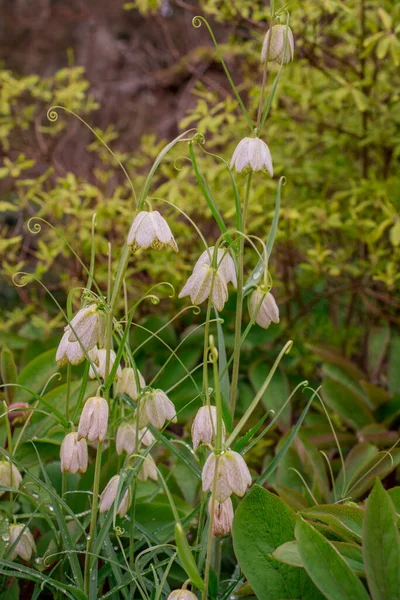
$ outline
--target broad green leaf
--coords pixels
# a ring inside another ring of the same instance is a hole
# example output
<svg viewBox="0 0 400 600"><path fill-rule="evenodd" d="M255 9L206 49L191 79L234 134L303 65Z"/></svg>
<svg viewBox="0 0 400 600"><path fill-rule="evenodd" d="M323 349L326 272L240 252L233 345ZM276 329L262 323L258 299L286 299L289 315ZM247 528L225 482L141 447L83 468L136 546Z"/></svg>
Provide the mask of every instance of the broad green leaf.
<svg viewBox="0 0 400 600"><path fill-rule="evenodd" d="M276 484L272 487L279 495L286 504L290 506L293 510L298 511L307 508L309 504L305 497L299 492L293 489L283 485Z"/></svg>
<svg viewBox="0 0 400 600"><path fill-rule="evenodd" d="M303 468L306 473L310 474L310 478L312 482L312 489L315 496L326 501L329 501L330 490L329 489L329 483L326 470L326 463L322 455L318 451L313 444L310 443L305 436L300 433L297 438L295 444L298 453L303 464Z"/></svg>
<svg viewBox="0 0 400 600"><path fill-rule="evenodd" d="M383 452L380 453L367 464L357 477L358 481L349 490L349 494L354 499L358 498L367 492L372 486L377 476L381 479L385 477L400 465L400 449L393 449L390 454Z"/></svg>
<svg viewBox="0 0 400 600"><path fill-rule="evenodd" d="M394 505L396 511L400 516L400 486L395 487L388 490L387 491Z"/></svg>
<svg viewBox="0 0 400 600"><path fill-rule="evenodd" d="M362 584L335 547L308 523L300 517L297 517L295 533L298 544L298 549L306 571L327 600L369 600L369 596Z"/></svg>
<svg viewBox="0 0 400 600"><path fill-rule="evenodd" d="M362 535L362 530L363 510L353 505L339 504L333 504L329 505L321 505L302 510L301 515L308 520L313 520L321 522L331 527L333 531L357 541L361 541Z"/></svg>
<svg viewBox="0 0 400 600"><path fill-rule="evenodd" d="M364 573L364 568L361 547L353 544L341 542L331 542L333 546L337 549L352 569L358 573ZM304 565L299 552L297 541L290 541L282 545L275 550L272 556L281 562L289 564L293 566L304 567Z"/></svg>
<svg viewBox="0 0 400 600"><path fill-rule="evenodd" d="M342 367L338 365L324 364L322 368L322 373L324 378L330 379L337 382L350 389L350 391L357 395L363 402L367 404L371 409L375 407L371 404L369 405L369 399L359 380L357 380L352 376Z"/></svg>
<svg viewBox="0 0 400 600"><path fill-rule="evenodd" d="M56 349L52 349L43 353L38 356L24 367L20 373L18 379L18 383L31 389L38 394L40 394L49 378L58 371L58 367L55 358ZM28 391L18 389L16 396L16 401L29 401L31 397Z"/></svg>
<svg viewBox="0 0 400 600"><path fill-rule="evenodd" d="M373 600L398 600L400 591L400 537L397 524L397 518L395 508L389 496L378 479L377 479L367 501L365 513L363 532L363 555L367 580Z"/></svg>
<svg viewBox="0 0 400 600"><path fill-rule="evenodd" d="M400 394L400 336L392 337L390 344L389 367L388 373L389 383L389 390L392 395Z"/></svg>
<svg viewBox="0 0 400 600"><path fill-rule="evenodd" d="M371 412L361 399L347 387L340 383L327 378L323 383L322 390L322 394L323 398L333 412L337 412L344 421L353 428L357 430L373 422L373 417Z"/></svg>
<svg viewBox="0 0 400 600"><path fill-rule="evenodd" d="M364 470L366 464L370 464L370 462L378 453L378 448L374 445L365 442L361 442L353 447L345 459L345 473L341 468L336 481L336 487L337 493L341 496L345 496L346 487L350 486L358 476L360 472Z"/></svg>
<svg viewBox="0 0 400 600"><path fill-rule="evenodd" d="M375 327L370 329L368 333L368 369L370 376L373 376L377 369L379 369L386 352L390 337L390 329L387 325L383 327Z"/></svg>
<svg viewBox="0 0 400 600"><path fill-rule="evenodd" d="M306 344L306 348L321 358L325 362L339 366L347 372L350 377L357 381L365 379L365 374L355 365L350 361L342 356L335 348L328 345L318 345Z"/></svg>
<svg viewBox="0 0 400 600"><path fill-rule="evenodd" d="M13 355L10 349L5 345L4 345L1 351L0 364L1 378L3 384L10 384L17 383L17 370ZM9 403L13 402L16 392L17 388L11 385L3 388L3 390L7 398Z"/></svg>
<svg viewBox="0 0 400 600"><path fill-rule="evenodd" d="M290 394L289 384L285 373L277 368L267 389L262 398L263 404L266 410L274 410L276 415L284 404ZM265 379L266 374L268 371L264 362L257 362L250 367L249 374L249 378L255 392L259 390ZM285 431L290 427L291 417L291 407L289 402L282 412L278 421Z"/></svg>
<svg viewBox="0 0 400 600"><path fill-rule="evenodd" d="M235 552L242 570L249 583L259 600L276 600L291 599L314 600L322 598L303 570L289 565L283 565L270 555L280 546L294 538L295 513L277 496L259 486L255 485L236 510L233 526L233 540Z"/></svg>

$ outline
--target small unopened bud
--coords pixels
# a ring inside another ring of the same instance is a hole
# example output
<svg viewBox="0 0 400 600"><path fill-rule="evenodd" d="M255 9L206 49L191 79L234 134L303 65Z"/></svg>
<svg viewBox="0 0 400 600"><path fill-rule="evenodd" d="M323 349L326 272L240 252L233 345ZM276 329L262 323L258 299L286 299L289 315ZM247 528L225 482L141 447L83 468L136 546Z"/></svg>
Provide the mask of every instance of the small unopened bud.
<svg viewBox="0 0 400 600"><path fill-rule="evenodd" d="M237 278L235 265L231 256L227 250L222 248L218 248L216 263L216 267L220 276L224 281L226 285L231 282L236 290L237 284ZM193 272L202 265L206 265L211 266L213 262L214 258L215 247L210 247L201 254L194 267Z"/></svg>
<svg viewBox="0 0 400 600"><path fill-rule="evenodd" d="M8 406L8 417L13 426L18 426L24 424L31 413L29 404L24 402L14 402Z"/></svg>
<svg viewBox="0 0 400 600"><path fill-rule="evenodd" d="M12 463L6 460L2 460L0 463L0 485L9 488L13 488L18 489L22 481L22 477L16 466ZM2 496L8 490L0 490L0 496Z"/></svg>
<svg viewBox="0 0 400 600"><path fill-rule="evenodd" d="M105 379L106 377L107 349L98 349L95 347L89 352L89 356L93 363L95 364L97 373L101 378ZM116 353L112 350L110 350L109 361L109 372L110 372L115 362L116 358ZM96 378L96 374L92 366L90 366L89 377L92 379ZM116 378L120 378L122 371L119 365L116 372Z"/></svg>
<svg viewBox="0 0 400 600"><path fill-rule="evenodd" d="M217 421L217 410L215 406L203 406L198 411L193 422L191 431L194 451L195 449L196 451L200 443L211 445L215 440ZM223 439L225 435L225 427L223 423L222 425Z"/></svg>
<svg viewBox="0 0 400 600"><path fill-rule="evenodd" d="M137 451L137 443L147 446L151 445L155 440L153 434L146 428L137 431L137 425L135 421L130 423L124 423L118 427L116 438L116 446L117 454L120 455L124 450L127 454L131 454Z"/></svg>
<svg viewBox="0 0 400 600"><path fill-rule="evenodd" d="M266 34L262 47L261 58L262 63L266 61L268 52L268 61L276 61L280 64L286 64L294 59L294 38L291 29L285 25L277 24L272 27ZM270 34L271 36L271 40L269 44ZM285 43L286 45L286 52L285 49ZM287 36L287 42L286 39L286 34Z"/></svg>
<svg viewBox="0 0 400 600"><path fill-rule="evenodd" d="M78 439L78 434L75 432L71 432L65 436L60 449L61 469L62 472L68 472L72 474L83 473L87 470L88 460L87 443L85 439Z"/></svg>
<svg viewBox="0 0 400 600"><path fill-rule="evenodd" d="M267 172L273 177L273 169L271 153L266 143L259 138L245 137L238 144L233 154L230 165L231 169L235 168L237 172L246 174L255 171L260 171Z"/></svg>
<svg viewBox="0 0 400 600"><path fill-rule="evenodd" d="M214 511L212 531L214 537L223 536L227 535L231 531L234 514L232 502L230 498L221 503L211 495L208 506L209 515L212 516L212 508Z"/></svg>
<svg viewBox="0 0 400 600"><path fill-rule="evenodd" d="M99 510L101 514L109 510L115 501L120 480L120 476L115 474L109 481L100 496ZM125 493L118 507L117 513L122 519L130 508L131 502L131 497L130 488L128 488Z"/></svg>
<svg viewBox="0 0 400 600"><path fill-rule="evenodd" d="M140 400L137 411L137 417L140 430L151 424L158 429L162 429L166 421L171 421L175 422L177 421L175 406L164 392L159 389L149 389Z"/></svg>
<svg viewBox="0 0 400 600"><path fill-rule="evenodd" d="M181 588L183 589L177 589L171 592L168 597L167 600L198 600L197 596L189 590Z"/></svg>
<svg viewBox="0 0 400 600"><path fill-rule="evenodd" d="M36 552L36 547L34 539L29 529L24 524L15 524L10 526L9 531L9 538L8 548L10 548L14 545L9 558L12 561L18 556L26 562L30 560L33 552Z"/></svg>
<svg viewBox="0 0 400 600"><path fill-rule="evenodd" d="M273 296L270 292L266 292L262 287L257 287L251 294L248 301L248 308L250 316L260 326L264 328L268 328L272 322L279 323L279 309Z"/></svg>
<svg viewBox="0 0 400 600"><path fill-rule="evenodd" d="M135 218L130 229L127 240L128 246L130 246L133 252L140 248L146 249L150 247L157 250L160 250L167 246L171 247L175 252L178 252L178 248L169 226L165 219L162 217L158 211L141 211Z"/></svg>
<svg viewBox="0 0 400 600"><path fill-rule="evenodd" d="M135 401L138 399L139 393L137 386L136 375L134 369L130 367L127 367L122 370L120 378L118 380L116 390L117 394L125 394ZM146 385L143 377L139 371L137 371L138 381L139 379L139 385L142 390Z"/></svg>
<svg viewBox="0 0 400 600"><path fill-rule="evenodd" d="M78 429L78 439L85 438L92 442L97 441L102 442L106 436L108 424L108 413L109 411L107 402L104 398L97 396L89 398L85 403L80 419Z"/></svg>
<svg viewBox="0 0 400 600"><path fill-rule="evenodd" d="M228 298L228 294L227 285L219 270L212 267L206 264L202 264L193 270L192 274L187 281L180 293L179 299L189 295L193 304L199 305L207 299L211 295L212 302L218 311L222 310Z"/></svg>
<svg viewBox="0 0 400 600"><path fill-rule="evenodd" d="M158 474L156 464L150 454L147 454L142 461L142 465L139 471L137 476L140 481L145 481L149 478L153 479L156 482L158 478Z"/></svg>
<svg viewBox="0 0 400 600"><path fill-rule="evenodd" d="M247 489L252 484L252 479L248 468L243 458L239 453L232 451L228 451L218 455L212 452L207 459L202 472L202 487L203 491L212 491L217 501L222 504L234 493L240 497L244 495Z"/></svg>

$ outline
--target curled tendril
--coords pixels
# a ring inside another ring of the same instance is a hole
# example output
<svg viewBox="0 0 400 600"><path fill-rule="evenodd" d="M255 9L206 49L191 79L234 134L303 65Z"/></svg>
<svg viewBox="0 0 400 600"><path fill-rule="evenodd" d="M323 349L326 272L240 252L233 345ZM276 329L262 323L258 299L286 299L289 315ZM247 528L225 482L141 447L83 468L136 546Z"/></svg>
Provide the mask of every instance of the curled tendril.
<svg viewBox="0 0 400 600"><path fill-rule="evenodd" d="M178 161L185 161L191 162L189 157L185 156L179 156L174 160L173 165L175 170L180 171L183 167L183 165L181 166Z"/></svg>
<svg viewBox="0 0 400 600"><path fill-rule="evenodd" d="M25 272L20 271L13 274L12 279L13 284L17 287L21 288L24 287L33 281L37 279L36 278L33 274ZM20 278L19 280L17 279Z"/></svg>
<svg viewBox="0 0 400 600"><path fill-rule="evenodd" d="M55 122L58 120L59 116L58 111L57 113L56 107L50 107L47 112L47 119L51 122Z"/></svg>
<svg viewBox="0 0 400 600"><path fill-rule="evenodd" d="M55 229L53 225L46 220L40 217L34 216L29 219L27 223L27 227L30 233L34 234L35 235L41 232L42 228L41 222L42 223L46 225L52 229Z"/></svg>
<svg viewBox="0 0 400 600"><path fill-rule="evenodd" d="M206 143L206 139L203 133L199 132L198 132L194 135L193 140L193 142L197 143L200 147L201 146Z"/></svg>
<svg viewBox="0 0 400 600"><path fill-rule="evenodd" d="M200 28L203 21L207 26L207 22L205 18L199 15L196 16L192 18L192 26L196 28Z"/></svg>

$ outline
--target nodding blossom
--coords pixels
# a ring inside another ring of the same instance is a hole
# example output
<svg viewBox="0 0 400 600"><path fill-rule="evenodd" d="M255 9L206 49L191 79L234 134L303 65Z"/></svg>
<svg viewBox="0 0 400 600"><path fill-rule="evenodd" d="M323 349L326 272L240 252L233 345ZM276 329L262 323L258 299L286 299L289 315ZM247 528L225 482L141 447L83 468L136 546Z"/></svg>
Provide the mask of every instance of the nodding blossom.
<svg viewBox="0 0 400 600"><path fill-rule="evenodd" d="M236 290L237 284L237 278L235 265L231 255L230 255L228 250L223 248L218 248L217 255L216 266L222 279L225 281L226 285L231 282ZM202 265L212 266L214 256L215 246L210 247L201 254L194 267L193 272L195 272Z"/></svg>
<svg viewBox="0 0 400 600"><path fill-rule="evenodd" d="M180 293L179 298L189 296L194 305L199 305L207 299L211 295L212 302L218 311L222 310L228 298L228 294L227 285L219 270L205 264L201 264L198 268L194 270L192 274L187 281Z"/></svg>
<svg viewBox="0 0 400 600"><path fill-rule="evenodd" d="M81 309L80 309L68 325L65 327L64 332L56 353L56 360L59 366L65 366L68 362L74 365L80 364L85 359L85 353L89 352L96 344L100 346L104 345L105 331L105 315L103 311L99 309L97 304L93 303Z"/></svg>
<svg viewBox="0 0 400 600"><path fill-rule="evenodd" d="M212 491L217 501L222 504L234 493L240 497L244 495L247 489L252 484L252 479L248 468L243 458L239 453L232 451L227 451L219 455L212 453L208 456L202 472L202 487L203 491Z"/></svg>
<svg viewBox="0 0 400 600"><path fill-rule="evenodd" d="M63 367L69 363L73 365L77 365L81 363L85 358L85 350L78 341L72 342L69 341L71 330L69 326L67 326L59 344L56 354L56 360L59 367Z"/></svg>
<svg viewBox="0 0 400 600"><path fill-rule="evenodd" d="M250 295L248 301L248 308L250 316L260 326L264 328L268 328L272 322L277 324L279 321L279 309L275 300L272 294L261 287L257 287Z"/></svg>
<svg viewBox="0 0 400 600"><path fill-rule="evenodd" d="M101 495L100 494L99 512L103 513L109 510L113 504L116 498L117 493L120 480L120 476L115 474L109 481L105 487ZM117 511L117 514L122 518L125 516L130 507L131 503L131 494L129 486L119 504Z"/></svg>
<svg viewBox="0 0 400 600"><path fill-rule="evenodd" d="M136 401L138 398L140 390L137 389L137 384L136 377L134 369L130 367L125 367L122 371L117 383L116 390L117 394L124 394L128 396L133 400ZM146 384L144 379L140 372L137 370L139 385L141 389L145 388Z"/></svg>
<svg viewBox="0 0 400 600"><path fill-rule="evenodd" d="M203 406L198 411L194 419L191 431L194 451L195 449L196 451L200 443L210 445L215 441L217 421L217 414L215 406ZM225 435L225 427L223 423L222 427L223 439Z"/></svg>
<svg viewBox="0 0 400 600"><path fill-rule="evenodd" d="M127 242L133 252L140 248L145 249L150 247L157 250L160 250L167 246L171 247L175 252L179 251L173 235L168 224L158 211L141 211L135 218L128 234Z"/></svg>
<svg viewBox="0 0 400 600"><path fill-rule="evenodd" d="M140 448L140 444L147 446L151 445L155 440L153 434L146 428L137 431L137 426L136 422L130 422L128 423L124 423L119 426L116 436L116 446L117 454L120 455L125 451L128 455L138 451L138 445Z"/></svg>
<svg viewBox="0 0 400 600"><path fill-rule="evenodd" d="M24 524L14 524L9 526L9 537L8 548L13 548L9 560L13 561L18 556L23 560L27 562L31 559L33 552L36 552L36 547L34 539L29 529Z"/></svg>
<svg viewBox="0 0 400 600"><path fill-rule="evenodd" d="M177 589L171 592L168 597L167 600L198 600L197 596L192 592L188 590L185 588L180 588L182 589Z"/></svg>
<svg viewBox="0 0 400 600"><path fill-rule="evenodd" d="M0 485L9 488L13 488L18 489L22 481L22 477L19 471L15 465L7 460L0 460ZM8 490L0 490L0 498L4 493Z"/></svg>
<svg viewBox="0 0 400 600"><path fill-rule="evenodd" d="M99 396L89 398L84 404L78 427L78 439L85 438L92 442L96 441L100 442L104 441L107 432L108 422L108 414L109 410L107 401L103 398Z"/></svg>
<svg viewBox="0 0 400 600"><path fill-rule="evenodd" d="M214 537L223 536L227 535L231 531L234 514L232 502L230 497L222 503L221 503L211 495L209 500L208 511L211 518L213 509L214 513L212 523L212 532Z"/></svg>
<svg viewBox="0 0 400 600"><path fill-rule="evenodd" d="M61 445L60 453L61 465L61 472L68 472L72 474L83 473L87 470L88 462L88 458L87 443L85 439L78 439L78 435L76 432L72 432L66 435Z"/></svg>
<svg viewBox="0 0 400 600"><path fill-rule="evenodd" d="M271 153L266 143L258 137L244 137L238 144L233 154L230 165L231 169L235 168L237 172L246 174L253 171L260 171L267 172L273 177L273 167Z"/></svg>
<svg viewBox="0 0 400 600"><path fill-rule="evenodd" d="M89 352L89 356L92 361L96 367L97 373L102 379L105 379L106 373L107 349L98 349L95 347ZM109 365L109 372L112 368L116 359L116 353L112 350L110 350ZM96 374L91 364L89 371L89 377L92 379L96 379ZM122 370L119 364L116 373L116 378L120 377L122 373Z"/></svg>
<svg viewBox="0 0 400 600"><path fill-rule="evenodd" d="M152 479L157 482L158 477L158 473L157 469L156 464L154 460L150 454L147 454L144 458L140 469L137 476L140 481L147 481L148 478Z"/></svg>
<svg viewBox="0 0 400 600"><path fill-rule="evenodd" d="M164 392L159 389L149 389L142 397L139 402L137 410L137 417L139 429L142 429L151 424L158 429L162 429L166 421L176 422L177 420L175 406Z"/></svg>
<svg viewBox="0 0 400 600"><path fill-rule="evenodd" d="M262 47L261 58L263 64L266 60L268 50L268 61L277 61L275 62L286 64L294 59L294 37L291 29L285 25L278 24L271 27L271 41L269 44L270 30L266 33ZM287 43L286 40L286 31L287 33ZM285 50L285 41L286 43L286 53Z"/></svg>

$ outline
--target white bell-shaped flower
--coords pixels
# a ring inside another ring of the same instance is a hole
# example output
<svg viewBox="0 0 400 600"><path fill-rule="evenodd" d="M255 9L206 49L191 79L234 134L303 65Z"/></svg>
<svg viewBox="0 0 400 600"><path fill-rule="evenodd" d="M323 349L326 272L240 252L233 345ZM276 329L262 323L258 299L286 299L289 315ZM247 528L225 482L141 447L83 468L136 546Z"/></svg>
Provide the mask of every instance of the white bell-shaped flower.
<svg viewBox="0 0 400 600"><path fill-rule="evenodd" d="M195 449L196 451L200 443L207 445L211 445L215 441L217 421L217 410L215 406L203 406L198 411L194 419L191 431L194 451ZM225 436L225 427L222 423L222 428L223 440Z"/></svg>
<svg viewBox="0 0 400 600"><path fill-rule="evenodd" d="M228 298L227 284L219 271L214 269L206 264L202 264L197 267L187 281L180 293L179 298L189 296L194 305L199 305L207 299L211 295L212 302L218 311L222 311L224 305Z"/></svg>
<svg viewBox="0 0 400 600"><path fill-rule="evenodd" d="M0 460L0 486L3 486L7 488L13 488L18 489L22 481L22 477L19 471L15 465L7 460ZM7 491L5 490L0 490L0 498Z"/></svg>
<svg viewBox="0 0 400 600"><path fill-rule="evenodd" d="M220 277L225 281L226 285L231 282L236 290L237 284L237 278L235 265L231 256L227 250L222 248L218 248L216 266ZM202 253L195 265L193 271L194 272L202 265L212 266L215 248L214 247L210 247Z"/></svg>
<svg viewBox="0 0 400 600"><path fill-rule="evenodd" d="M89 398L85 403L80 419L78 429L78 439L85 438L92 442L96 441L100 442L104 441L107 432L108 422L108 415L109 411L107 401L103 398L99 396Z"/></svg>
<svg viewBox="0 0 400 600"><path fill-rule="evenodd" d="M137 426L136 422L131 422L129 423L124 423L119 426L116 436L116 446L117 454L120 455L125 451L129 455L137 451L141 444L148 446L152 444L155 440L153 434L146 428L137 431ZM138 441L138 447L136 446Z"/></svg>
<svg viewBox="0 0 400 600"><path fill-rule="evenodd" d="M150 478L157 482L158 474L156 464L154 460L150 454L147 454L143 461L142 460L142 465L139 471L137 476L140 481L146 481Z"/></svg>
<svg viewBox="0 0 400 600"><path fill-rule="evenodd" d="M59 344L56 354L56 360L59 367L63 367L69 363L73 365L77 365L81 363L85 358L85 350L78 341L70 342L69 339L71 334L71 330L69 326L67 326Z"/></svg>
<svg viewBox="0 0 400 600"><path fill-rule="evenodd" d="M137 417L139 428L140 430L151 424L158 429L162 429L166 421L176 422L177 420L175 406L164 392L159 389L149 389L142 397L139 401L137 411Z"/></svg>
<svg viewBox="0 0 400 600"><path fill-rule="evenodd" d="M117 493L120 480L120 476L115 474L109 481L100 496L99 511L101 514L109 510L113 504L116 498ZM131 494L129 486L118 506L117 514L122 518L125 516L129 509L131 504Z"/></svg>
<svg viewBox="0 0 400 600"><path fill-rule="evenodd" d="M31 559L33 552L36 552L36 547L34 539L29 529L24 524L14 524L9 526L9 537L8 548L11 548L14 544L9 560L13 561L18 556L23 560L27 562Z"/></svg>
<svg viewBox="0 0 400 600"><path fill-rule="evenodd" d="M61 471L73 474L86 472L88 464L88 458L87 443L85 439L78 439L78 435L76 432L72 432L66 435L61 445L60 453L61 465Z"/></svg>
<svg viewBox="0 0 400 600"><path fill-rule="evenodd" d="M213 500L213 496L211 494L208 506L208 511L211 518L213 509L214 513L212 521L212 531L214 537L223 536L227 535L231 531L234 514L232 502L230 497L221 504L217 499Z"/></svg>
<svg viewBox="0 0 400 600"><path fill-rule="evenodd" d="M168 600L198 600L197 596L192 592L184 588L180 588L182 589L177 589L172 591L169 595L167 599Z"/></svg>
<svg viewBox="0 0 400 600"><path fill-rule="evenodd" d="M239 453L232 451L227 451L219 455L212 453L208 456L202 472L202 487L203 491L212 491L217 501L222 504L234 493L239 496L243 496L252 482L251 476L248 468L243 458ZM214 477L215 479L215 489L214 486Z"/></svg>
<svg viewBox="0 0 400 600"><path fill-rule="evenodd" d="M261 61L263 64L266 60L268 51L268 61L276 61L280 64L286 64L294 59L294 37L291 29L285 25L277 24L272 27L266 34L263 43L261 55ZM285 49L286 31L287 31L286 53ZM271 42L269 43L270 34L271 36Z"/></svg>
<svg viewBox="0 0 400 600"><path fill-rule="evenodd" d="M262 171L267 172L273 177L273 167L271 153L266 143L258 137L244 137L238 144L233 154L230 165L231 169L235 168L238 173L248 173L252 171Z"/></svg>
<svg viewBox="0 0 400 600"><path fill-rule="evenodd" d="M176 252L178 252L178 248L172 233L168 224L158 211L140 211L133 222L128 235L127 242L133 252L140 248L146 249L150 247L157 250L161 250L166 246L170 246Z"/></svg>
<svg viewBox="0 0 400 600"><path fill-rule="evenodd" d="M89 356L92 361L96 366L97 374L104 380L106 376L106 372L107 349L98 349L95 347L89 352ZM110 352L109 367L110 372L112 368L116 359L116 354L111 348ZM89 377L92 379L96 378L96 374L91 364L89 371ZM116 378L120 377L122 373L122 370L119 364L116 373Z"/></svg>
<svg viewBox="0 0 400 600"><path fill-rule="evenodd" d="M140 389L138 391L136 377L134 369L130 367L125 367L122 371L117 383L116 390L117 394L125 394L135 401L138 399ZM137 370L139 385L141 389L145 388L146 384L144 379L140 372Z"/></svg>
<svg viewBox="0 0 400 600"><path fill-rule="evenodd" d="M250 316L260 326L264 328L268 328L272 322L277 324L279 321L279 309L275 300L272 294L261 287L257 287L250 295L248 301L248 308Z"/></svg>
<svg viewBox="0 0 400 600"><path fill-rule="evenodd" d="M71 342L77 342L79 340L83 347L88 351L92 349L95 345L104 346L105 328L105 315L103 311L98 308L97 304L94 303L81 309L70 322L69 327L69 335L68 340Z"/></svg>

